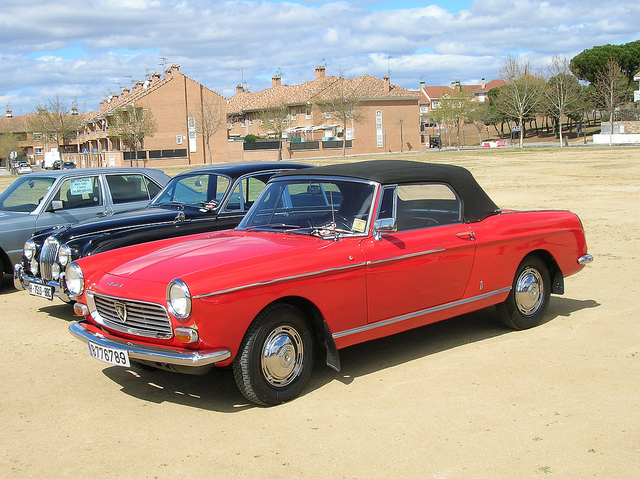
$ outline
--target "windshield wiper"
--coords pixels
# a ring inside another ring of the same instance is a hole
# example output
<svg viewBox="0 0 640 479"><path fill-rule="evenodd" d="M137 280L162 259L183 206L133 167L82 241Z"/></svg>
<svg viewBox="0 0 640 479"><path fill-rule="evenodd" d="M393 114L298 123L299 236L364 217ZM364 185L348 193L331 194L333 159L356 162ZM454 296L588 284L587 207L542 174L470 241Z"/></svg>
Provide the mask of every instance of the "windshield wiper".
<svg viewBox="0 0 640 479"><path fill-rule="evenodd" d="M177 201L172 200L172 201L157 203L153 203L148 206L151 207L161 207L167 205L175 205L184 207L186 203Z"/></svg>
<svg viewBox="0 0 640 479"><path fill-rule="evenodd" d="M330 238L336 241L344 234L352 234L352 231L336 227L335 223L330 223L322 226L302 227L285 232L288 234L297 234L304 233L324 239Z"/></svg>
<svg viewBox="0 0 640 479"><path fill-rule="evenodd" d="M244 230L247 231L260 230L258 231L267 230L285 230L285 232L290 232L287 230L298 230L302 228L298 225L294 225L283 223L272 223L274 224L257 225L248 227Z"/></svg>

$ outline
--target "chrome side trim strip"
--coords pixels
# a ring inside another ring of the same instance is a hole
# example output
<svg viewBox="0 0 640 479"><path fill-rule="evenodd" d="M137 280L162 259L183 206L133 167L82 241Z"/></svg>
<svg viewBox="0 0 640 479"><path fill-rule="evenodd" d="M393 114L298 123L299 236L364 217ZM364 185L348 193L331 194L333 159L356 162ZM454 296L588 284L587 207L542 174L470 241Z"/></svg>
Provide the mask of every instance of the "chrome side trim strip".
<svg viewBox="0 0 640 479"><path fill-rule="evenodd" d="M445 248L439 248L441 249L436 249L409 254L405 255L382 259L374 261L369 261L365 264L370 265L374 265L383 263L387 262L403 260L407 259L436 253L440 252L445 251Z"/></svg>
<svg viewBox="0 0 640 479"><path fill-rule="evenodd" d="M83 321L71 323L69 330L75 337L84 341L90 341L105 347L126 350L130 358L164 364L168 364L193 367L211 365L227 359L231 356L230 350L222 348L202 351L181 351L165 347L155 347L148 345L134 343L130 341L120 340L106 336L102 334L88 330Z"/></svg>
<svg viewBox="0 0 640 479"><path fill-rule="evenodd" d="M277 283L293 280L321 275L329 273L346 271L357 268L364 267L366 263L359 263L342 267L334 268L296 275L278 278L261 282L245 285L218 291L193 296L193 299L198 299L235 292L256 287L260 287Z"/></svg>
<svg viewBox="0 0 640 479"><path fill-rule="evenodd" d="M335 339L359 333L411 319L420 316L455 307L465 304L485 299L489 297L507 292L511 290L511 286L491 292L485 293L481 295L426 309L418 311L401 316L351 329L331 334L334 339Z"/></svg>

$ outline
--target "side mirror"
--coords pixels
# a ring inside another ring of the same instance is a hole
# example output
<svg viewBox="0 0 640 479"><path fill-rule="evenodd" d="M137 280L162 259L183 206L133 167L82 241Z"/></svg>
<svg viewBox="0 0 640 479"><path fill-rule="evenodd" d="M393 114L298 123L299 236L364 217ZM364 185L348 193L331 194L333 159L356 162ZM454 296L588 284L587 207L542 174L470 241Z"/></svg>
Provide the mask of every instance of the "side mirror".
<svg viewBox="0 0 640 479"><path fill-rule="evenodd" d="M51 202L50 209L52 211L60 210L64 208L63 201L59 200L54 200Z"/></svg>
<svg viewBox="0 0 640 479"><path fill-rule="evenodd" d="M375 221L373 227L374 233L374 237L376 241L381 241L381 234L385 232L397 232L397 227L396 222L394 218L383 218Z"/></svg>

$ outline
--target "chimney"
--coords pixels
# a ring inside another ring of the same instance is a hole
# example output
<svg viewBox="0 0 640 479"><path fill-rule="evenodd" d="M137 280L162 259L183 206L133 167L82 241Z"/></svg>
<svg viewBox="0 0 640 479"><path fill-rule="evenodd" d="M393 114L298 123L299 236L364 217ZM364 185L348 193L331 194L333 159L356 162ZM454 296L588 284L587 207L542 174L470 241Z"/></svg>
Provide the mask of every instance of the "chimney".
<svg viewBox="0 0 640 479"><path fill-rule="evenodd" d="M274 75L272 78L272 88L281 85L281 76L279 75Z"/></svg>
<svg viewBox="0 0 640 479"><path fill-rule="evenodd" d="M421 92L425 91L426 85L424 81L421 81L420 84L420 90Z"/></svg>
<svg viewBox="0 0 640 479"><path fill-rule="evenodd" d="M243 93L245 91L242 85L240 84L239 83L236 87L236 94Z"/></svg>
<svg viewBox="0 0 640 479"><path fill-rule="evenodd" d="M384 91L388 93L391 90L390 85L390 78L388 75L384 75L383 79L384 81Z"/></svg>
<svg viewBox="0 0 640 479"><path fill-rule="evenodd" d="M485 79L486 78L482 78L481 89L484 90L486 86Z"/></svg>
<svg viewBox="0 0 640 479"><path fill-rule="evenodd" d="M71 108L71 113L72 115L76 115L78 114L78 110L75 106Z"/></svg>
<svg viewBox="0 0 640 479"><path fill-rule="evenodd" d="M7 109L6 112L6 116L7 118L11 118L13 116L12 111L11 109Z"/></svg>
<svg viewBox="0 0 640 479"><path fill-rule="evenodd" d="M318 80L325 77L325 67L323 66L319 66L315 68L315 79Z"/></svg>

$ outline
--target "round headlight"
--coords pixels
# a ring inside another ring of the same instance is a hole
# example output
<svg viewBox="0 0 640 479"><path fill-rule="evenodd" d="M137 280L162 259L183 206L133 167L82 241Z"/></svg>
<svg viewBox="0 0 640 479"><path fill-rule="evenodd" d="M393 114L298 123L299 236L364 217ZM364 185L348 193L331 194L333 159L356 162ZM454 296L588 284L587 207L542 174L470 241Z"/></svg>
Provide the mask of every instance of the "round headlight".
<svg viewBox="0 0 640 479"><path fill-rule="evenodd" d="M167 288L167 304L170 311L177 319L186 319L191 313L191 296L187 286L181 279L174 279L169 284Z"/></svg>
<svg viewBox="0 0 640 479"><path fill-rule="evenodd" d="M26 259L30 261L31 260L35 258L37 249L36 243L31 239L30 239L25 242L23 249L23 253Z"/></svg>
<svg viewBox="0 0 640 479"><path fill-rule="evenodd" d="M65 280L67 288L69 292L76 296L80 295L84 290L84 278L82 270L78 264L73 262L66 267L65 273Z"/></svg>
<svg viewBox="0 0 640 479"><path fill-rule="evenodd" d="M60 247L58 255L58 261L63 268L72 260L72 254L71 249L68 245L64 244Z"/></svg>

